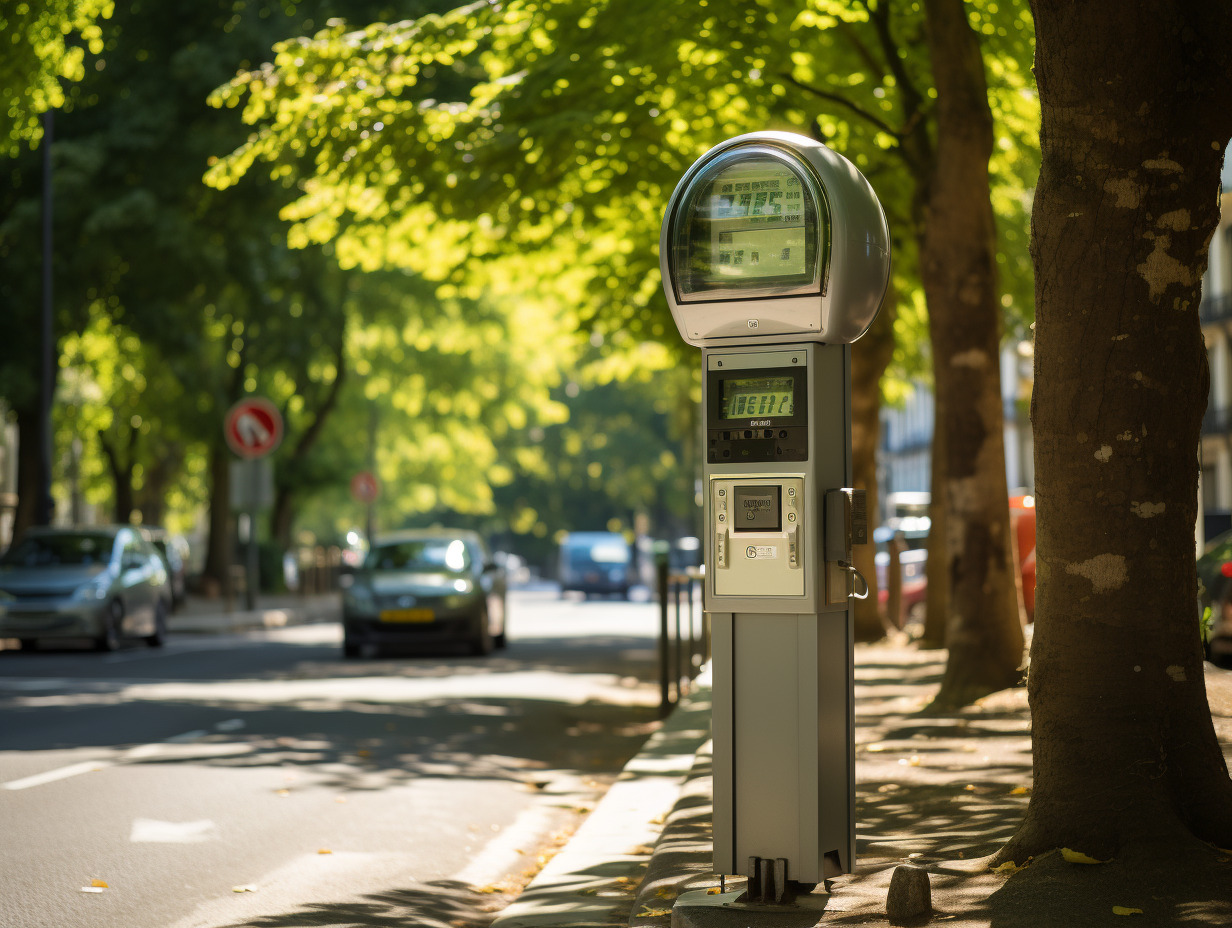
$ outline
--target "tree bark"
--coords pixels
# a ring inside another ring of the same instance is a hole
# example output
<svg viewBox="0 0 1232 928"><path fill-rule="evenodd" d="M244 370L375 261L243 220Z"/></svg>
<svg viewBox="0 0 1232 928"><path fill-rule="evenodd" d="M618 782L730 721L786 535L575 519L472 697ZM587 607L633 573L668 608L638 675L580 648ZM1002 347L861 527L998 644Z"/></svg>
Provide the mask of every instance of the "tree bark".
<svg viewBox="0 0 1232 928"><path fill-rule="evenodd" d="M1197 451L1209 379L1197 310L1209 239L1217 225L1221 151L1232 133L1232 111L1226 103L1232 11L1227 4L1150 4L1128 10L1112 0L1033 0L1037 31L1036 69L1042 109L1042 169L1033 212L1032 255L1036 270L1036 343L1033 406L1037 500L1037 601L1029 689L1034 735L1034 788L1025 821L1000 857L1019 861L1062 845L1102 858L1145 851L1153 861L1171 859L1168 837L1232 847L1232 787L1207 704L1197 613L1194 530L1197 507Z"/></svg>
<svg viewBox="0 0 1232 928"><path fill-rule="evenodd" d="M105 430L100 430L98 434L99 442L107 462L112 477L113 493L113 521L118 524L126 524L130 521L134 506L133 481L133 447L135 443L135 430L130 431L128 454L122 461L120 452L112 445Z"/></svg>
<svg viewBox="0 0 1232 928"><path fill-rule="evenodd" d="M948 522L945 501L945 430L939 425L946 416L946 408L942 405L940 396L934 390L934 434L931 452L930 493L930 533L927 540L927 584L924 629L918 644L923 649L937 649L945 647L950 608L949 589Z"/></svg>
<svg viewBox="0 0 1232 928"><path fill-rule="evenodd" d="M865 489L869 508L870 529L879 523L876 513L878 494L876 454L880 436L881 378L893 355L894 345L895 294L892 281L880 311L870 328L852 347L852 460L854 486ZM854 566L869 584L867 599L854 601L854 634L857 641L876 641L885 636L885 628L879 604L874 545L857 545L853 551Z"/></svg>
<svg viewBox="0 0 1232 928"><path fill-rule="evenodd" d="M1019 682L1024 640L1015 594L1010 553L1009 522L999 370L1000 308L996 277L995 234L987 169L994 139L979 39L970 26L962 0L928 0L925 5L929 45L937 93L938 142L921 249L921 272L931 319L938 404L946 413L936 421L945 443L944 491L948 525L946 555L950 585L950 613L946 636L949 656L936 707L956 707Z"/></svg>
<svg viewBox="0 0 1232 928"><path fill-rule="evenodd" d="M217 591L229 596L230 588L230 568L232 560L232 543L231 539L229 463L232 457L222 442L218 441L210 446L209 457L210 482L209 533L202 578Z"/></svg>
<svg viewBox="0 0 1232 928"><path fill-rule="evenodd" d="M307 428L303 431L290 454L281 456L280 463L288 474L293 474L295 469L306 457L317 441L329 416L336 407L341 388L346 379L345 326L340 335L335 358L336 374ZM293 482L285 478L276 481L275 498L271 515L271 536L284 551L291 547L295 499ZM283 410L284 420L287 413Z"/></svg>
<svg viewBox="0 0 1232 928"><path fill-rule="evenodd" d="M41 463L39 450L42 442L42 431L41 416L36 395L33 403L28 406L14 406L13 410L17 425L17 497L12 534L13 541L20 539L26 530L37 523L39 508L40 467Z"/></svg>

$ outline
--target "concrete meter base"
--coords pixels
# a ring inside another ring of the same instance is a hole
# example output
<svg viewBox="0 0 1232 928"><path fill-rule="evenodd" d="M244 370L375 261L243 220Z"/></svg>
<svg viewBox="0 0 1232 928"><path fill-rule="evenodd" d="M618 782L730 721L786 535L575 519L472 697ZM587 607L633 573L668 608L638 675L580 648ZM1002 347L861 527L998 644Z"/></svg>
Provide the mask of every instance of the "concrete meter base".
<svg viewBox="0 0 1232 928"><path fill-rule="evenodd" d="M811 614L712 613L713 642L714 830L714 872L746 875L750 859L787 860L786 880L796 884L814 885L854 869L853 659L851 613L845 609Z"/></svg>
<svg viewBox="0 0 1232 928"><path fill-rule="evenodd" d="M686 892L678 898L672 910L671 928L814 928L822 918L830 896L821 893L797 896L789 905L750 904L744 901L744 892L738 891L712 895L704 890Z"/></svg>

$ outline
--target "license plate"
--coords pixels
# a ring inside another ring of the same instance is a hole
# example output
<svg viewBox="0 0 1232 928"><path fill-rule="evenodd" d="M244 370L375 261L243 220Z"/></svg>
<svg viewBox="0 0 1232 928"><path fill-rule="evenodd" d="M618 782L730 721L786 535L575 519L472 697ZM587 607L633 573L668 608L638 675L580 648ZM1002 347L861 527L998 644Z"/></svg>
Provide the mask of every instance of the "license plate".
<svg viewBox="0 0 1232 928"><path fill-rule="evenodd" d="M382 622L403 622L407 623L426 622L432 622L435 616L434 610L422 608L408 609L385 610L381 612L379 617Z"/></svg>

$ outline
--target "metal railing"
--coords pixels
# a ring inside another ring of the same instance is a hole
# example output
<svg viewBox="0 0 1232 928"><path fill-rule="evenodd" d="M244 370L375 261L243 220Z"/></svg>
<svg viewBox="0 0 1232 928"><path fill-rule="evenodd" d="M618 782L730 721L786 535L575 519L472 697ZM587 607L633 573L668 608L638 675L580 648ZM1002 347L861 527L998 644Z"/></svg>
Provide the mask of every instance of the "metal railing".
<svg viewBox="0 0 1232 928"><path fill-rule="evenodd" d="M711 652L710 622L702 607L702 573L701 569L672 570L664 559L656 563L657 581L656 585L660 616L659 642L660 712L663 717L688 692L702 665L709 660Z"/></svg>

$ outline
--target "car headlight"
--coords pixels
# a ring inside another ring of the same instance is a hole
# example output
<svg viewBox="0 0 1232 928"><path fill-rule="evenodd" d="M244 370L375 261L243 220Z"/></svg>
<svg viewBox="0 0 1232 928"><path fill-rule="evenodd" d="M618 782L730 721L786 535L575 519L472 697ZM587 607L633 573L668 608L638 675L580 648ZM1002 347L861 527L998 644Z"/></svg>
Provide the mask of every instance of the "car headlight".
<svg viewBox="0 0 1232 928"><path fill-rule="evenodd" d="M76 589L71 598L75 601L91 602L105 599L109 595L111 578L107 573L103 573Z"/></svg>
<svg viewBox="0 0 1232 928"><path fill-rule="evenodd" d="M344 605L348 610L358 613L370 613L375 612L376 607L371 589L365 585L355 583L344 594Z"/></svg>

